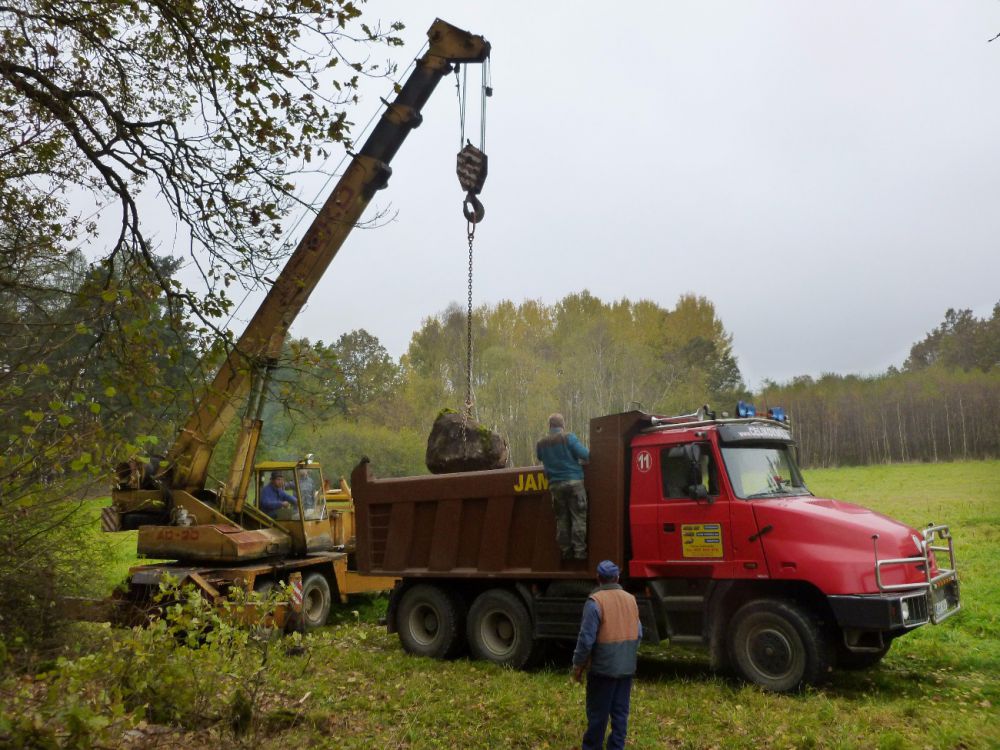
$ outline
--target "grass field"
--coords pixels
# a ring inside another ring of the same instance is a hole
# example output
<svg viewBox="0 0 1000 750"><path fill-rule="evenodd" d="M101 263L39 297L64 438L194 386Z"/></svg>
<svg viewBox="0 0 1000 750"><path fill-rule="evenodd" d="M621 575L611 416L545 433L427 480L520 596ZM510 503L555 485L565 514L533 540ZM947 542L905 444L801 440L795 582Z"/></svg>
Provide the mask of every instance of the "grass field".
<svg viewBox="0 0 1000 750"><path fill-rule="evenodd" d="M940 626L921 628L899 640L879 667L862 673L836 673L828 685L793 695L774 695L710 673L704 653L675 647L643 648L633 698L629 746L639 748L1000 748L1000 461L926 465L899 465L806 472L813 493L860 503L919 527L932 521L950 523L956 542L964 611ZM526 674L466 660L441 662L404 655L397 641L364 616L381 603L367 602L359 619L349 611L338 612L337 623L304 640L304 648L275 652L265 673L269 695L258 730L241 740L243 745L264 748L314 747L361 748L567 748L578 746L583 726L583 688L571 683L564 664L553 664ZM172 731L156 736L157 747L185 747L225 741L228 731L218 724L195 731ZM109 578L122 573L131 558L127 541L120 541L109 564ZM83 638L114 639L113 634L83 630Z"/></svg>

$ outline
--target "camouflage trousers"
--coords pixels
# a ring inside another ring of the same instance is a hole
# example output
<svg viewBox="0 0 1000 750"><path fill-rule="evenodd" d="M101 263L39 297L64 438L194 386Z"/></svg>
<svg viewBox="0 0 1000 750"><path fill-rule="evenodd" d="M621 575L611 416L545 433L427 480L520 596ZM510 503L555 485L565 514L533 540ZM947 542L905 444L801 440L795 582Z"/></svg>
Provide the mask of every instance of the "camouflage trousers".
<svg viewBox="0 0 1000 750"><path fill-rule="evenodd" d="M587 516L588 502L583 480L578 480L551 482L550 487L556 523L557 541L564 558L586 559Z"/></svg>

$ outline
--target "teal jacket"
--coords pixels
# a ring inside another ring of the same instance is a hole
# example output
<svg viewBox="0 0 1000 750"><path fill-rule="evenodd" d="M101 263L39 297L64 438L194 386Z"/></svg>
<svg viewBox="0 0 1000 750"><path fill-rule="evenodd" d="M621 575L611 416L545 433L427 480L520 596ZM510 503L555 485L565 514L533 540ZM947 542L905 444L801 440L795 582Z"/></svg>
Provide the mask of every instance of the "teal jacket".
<svg viewBox="0 0 1000 750"><path fill-rule="evenodd" d="M584 476L583 469L579 462L589 460L589 451L573 433L566 433L560 428L550 430L549 435L536 443L536 456L543 464L546 476L550 482L583 480Z"/></svg>

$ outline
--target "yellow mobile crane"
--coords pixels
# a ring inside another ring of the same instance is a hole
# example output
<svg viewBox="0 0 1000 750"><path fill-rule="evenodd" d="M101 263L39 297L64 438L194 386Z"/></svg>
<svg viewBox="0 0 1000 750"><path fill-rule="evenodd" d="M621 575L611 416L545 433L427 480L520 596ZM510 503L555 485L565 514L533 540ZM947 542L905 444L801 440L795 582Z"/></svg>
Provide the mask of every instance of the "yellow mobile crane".
<svg viewBox="0 0 1000 750"><path fill-rule="evenodd" d="M145 606L167 574L197 586L210 598L224 597L232 587L264 590L281 581L302 579L302 625L308 629L325 623L334 592L343 599L349 592L390 587L392 579L355 579L348 566L352 560L343 525L351 508L349 491L331 497L340 509L317 508L323 485L318 465L308 460L291 466L273 467L263 464L256 466L255 492L248 496L262 424L261 416L271 372L276 365L288 330L328 266L376 192L386 186L391 173L389 163L411 130L421 123L420 111L441 79L459 64L486 62L491 51L489 42L438 19L430 26L428 51L423 55L328 198L159 466L122 468L110 507L103 510L102 523L105 530L138 529L138 552L148 557L176 562L132 568L122 604ZM217 488L207 488L207 472L214 448L245 400L247 404L227 480ZM266 472L282 467L295 477L295 503L281 512L269 514L260 505ZM475 189L466 197L466 212L472 222L483 216ZM311 493L299 482L313 472Z"/></svg>

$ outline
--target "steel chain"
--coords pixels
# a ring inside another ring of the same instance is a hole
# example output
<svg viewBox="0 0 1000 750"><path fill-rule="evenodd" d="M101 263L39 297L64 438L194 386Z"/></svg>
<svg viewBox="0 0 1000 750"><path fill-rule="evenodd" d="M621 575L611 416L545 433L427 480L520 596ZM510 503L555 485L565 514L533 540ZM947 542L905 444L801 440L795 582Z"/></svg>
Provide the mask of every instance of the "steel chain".
<svg viewBox="0 0 1000 750"><path fill-rule="evenodd" d="M474 405L472 386L472 370L473 348L472 330L473 324L473 249L476 223L467 222L468 256L467 323L466 370L466 394L465 411L467 415L471 415Z"/></svg>

